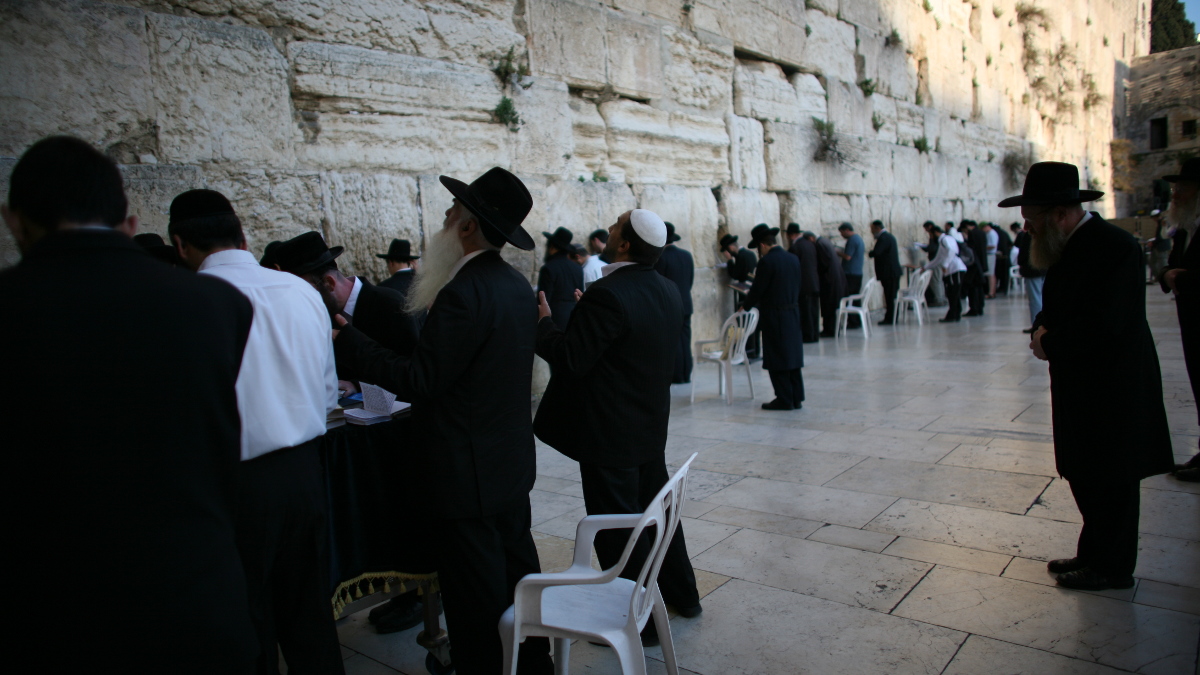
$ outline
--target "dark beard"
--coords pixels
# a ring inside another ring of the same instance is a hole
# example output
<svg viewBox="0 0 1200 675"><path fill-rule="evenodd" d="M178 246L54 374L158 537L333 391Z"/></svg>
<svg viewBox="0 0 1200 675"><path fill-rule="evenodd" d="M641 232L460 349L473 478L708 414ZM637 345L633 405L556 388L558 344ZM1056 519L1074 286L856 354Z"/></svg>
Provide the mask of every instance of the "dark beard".
<svg viewBox="0 0 1200 675"><path fill-rule="evenodd" d="M1069 235L1053 225L1045 225L1039 234L1032 234L1032 242L1030 254L1030 261L1034 267L1043 270L1047 270L1058 262L1067 243Z"/></svg>

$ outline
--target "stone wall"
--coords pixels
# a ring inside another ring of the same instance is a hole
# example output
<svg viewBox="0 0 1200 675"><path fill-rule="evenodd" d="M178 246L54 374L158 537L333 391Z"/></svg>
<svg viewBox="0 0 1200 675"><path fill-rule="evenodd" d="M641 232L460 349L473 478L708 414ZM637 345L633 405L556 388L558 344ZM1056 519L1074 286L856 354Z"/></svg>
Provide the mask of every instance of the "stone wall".
<svg viewBox="0 0 1200 675"><path fill-rule="evenodd" d="M440 172L468 180L497 164L525 178L536 200L526 228L533 234L562 225L581 238L635 205L653 209L675 224L698 261L696 337L712 337L732 305L717 263L716 240L727 231L746 237L756 222L795 223L828 234L847 219L865 233L868 221L881 218L907 245L925 219L1015 219L994 203L1020 188L1021 173L1032 158L1071 160L1102 190L1110 186L1114 120L1122 117L1124 63L1147 51L1148 26L1135 3L1104 0L1016 3L1012 0L483 0L200 0L158 1L5 0L0 9L0 156L12 158L47 133L73 133L103 148L123 164L133 208L149 231L164 232L169 199L184 188L211 187L227 194L243 216L254 252L272 240L315 229L349 251L344 259L351 271L378 277L384 268L372 255L396 235L420 241L439 225L449 197L435 179ZM540 255L510 252L508 258L533 280ZM510 98L519 120L496 115L503 98ZM0 241L3 264L15 262L11 239ZM813 159L835 141L841 160ZM814 120L832 122L834 132L821 139ZM1111 200L1096 205L1113 216Z"/></svg>

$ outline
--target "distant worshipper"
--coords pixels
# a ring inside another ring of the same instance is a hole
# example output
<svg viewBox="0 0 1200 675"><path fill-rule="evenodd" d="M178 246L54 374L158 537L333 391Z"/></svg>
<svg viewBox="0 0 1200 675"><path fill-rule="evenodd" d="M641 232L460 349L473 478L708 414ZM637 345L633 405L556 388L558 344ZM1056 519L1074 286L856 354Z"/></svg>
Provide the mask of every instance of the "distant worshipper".
<svg viewBox="0 0 1200 675"><path fill-rule="evenodd" d="M846 295L858 294L861 290L864 272L865 254L865 245L861 236L855 232L852 224L844 221L838 228L839 233L845 241L844 250L837 252L842 261L842 267L846 281Z"/></svg>
<svg viewBox="0 0 1200 675"><path fill-rule="evenodd" d="M1174 293L1183 346L1185 362L1197 408L1200 416L1200 274L1200 245L1193 245L1192 241L1200 228L1200 158L1192 158L1184 162L1179 173L1165 176L1163 180L1173 184L1171 203L1163 218L1174 230L1173 246L1166 266L1157 273L1164 291ZM1196 454L1184 464L1177 465L1172 473L1173 478L1190 482L1200 482L1200 454Z"/></svg>
<svg viewBox="0 0 1200 675"><path fill-rule="evenodd" d="M585 288L602 277L602 269L605 264L603 256L608 237L607 230L599 229L592 232L589 236L587 246L590 255L583 269L584 283Z"/></svg>
<svg viewBox="0 0 1200 675"><path fill-rule="evenodd" d="M768 371L775 393L775 399L760 406L765 410L791 410L800 409L805 398L803 380L800 370L803 366L803 350L799 311L801 272L799 260L778 246L779 229L762 224L752 229L750 245L759 251L759 259L753 284L742 307L759 309L761 333L763 337L763 368Z"/></svg>
<svg viewBox="0 0 1200 675"><path fill-rule="evenodd" d="M963 277L967 267L959 256L959 244L954 238L937 226L927 223L927 228L931 235L931 239L936 238L937 247L935 256L923 266L908 266L919 271L940 270L948 305L947 315L938 321L944 323L957 322L961 320L962 310Z"/></svg>
<svg viewBox="0 0 1200 675"><path fill-rule="evenodd" d="M621 214L609 230L605 276L584 293L565 332L552 319L552 309L543 293L539 292L536 353L550 364L552 375L535 417L534 431L543 442L579 463L587 514L642 514L669 477L665 462L673 360L677 345L682 305L677 286L653 269L669 240L665 223L652 211L636 209ZM689 618L701 614L700 600L681 527L669 544L657 583L664 601ZM603 570L618 564L629 537L629 530L605 530L596 535L595 550ZM621 575L636 580L651 544L646 532ZM657 628L651 621L642 632L644 645L658 644Z"/></svg>
<svg viewBox="0 0 1200 675"><path fill-rule="evenodd" d="M941 307L947 305L943 277L943 270L941 266L936 266L928 269L932 274L925 295L926 300L929 307ZM927 260L933 260L938 253L939 241L942 231L933 221L925 221L923 229L928 239L927 243L923 245L926 254Z"/></svg>
<svg viewBox="0 0 1200 675"><path fill-rule="evenodd" d="M895 302L899 286L899 282L903 272L899 258L899 249L895 237L887 231L882 221L876 220L871 223L871 231L875 241L873 248L869 255L874 260L875 274L881 285L885 302L885 315L878 325L892 325L895 321Z"/></svg>
<svg viewBox="0 0 1200 675"><path fill-rule="evenodd" d="M340 646L330 607L328 514L320 447L328 412L337 407L338 393L328 312L314 287L293 275L263 267L247 250L241 223L229 201L220 192L198 188L178 195L171 204L168 231L186 265L203 276L211 276L229 283L250 300L254 316L236 384L238 410L241 418L241 447L235 499L237 542L244 570L251 615L258 633L260 652L256 672L263 675L278 673L280 651L291 673L344 673Z"/></svg>
<svg viewBox="0 0 1200 675"><path fill-rule="evenodd" d="M999 234L990 222L985 221L978 226L984 234L986 245L985 268L984 272L987 280L987 299L995 299L997 290L997 261L999 253Z"/></svg>
<svg viewBox="0 0 1200 675"><path fill-rule="evenodd" d="M818 274L820 278L820 303L823 326L820 337L835 337L837 321L836 316L838 306L842 297L846 295L846 279L836 249L831 241L824 237L818 237L814 232L805 232L803 236L814 244L817 255Z"/></svg>
<svg viewBox="0 0 1200 675"><path fill-rule="evenodd" d="M987 238L984 232L980 229L975 221L967 219L962 221L959 230L964 236L965 246L970 249L972 261L966 265L967 269L963 277L963 289L969 302L969 310L963 315L970 317L983 315L988 282L986 274L987 256Z"/></svg>
<svg viewBox="0 0 1200 675"><path fill-rule="evenodd" d="M393 239L386 253L376 254L376 257L386 261L389 277L378 284L380 287L394 290L406 299L420 255L413 254L410 240Z"/></svg>
<svg viewBox="0 0 1200 675"><path fill-rule="evenodd" d="M752 279L757 261L755 254L750 250L739 245L737 235L725 234L720 241L721 254L725 261L723 265L732 281L748 284ZM757 358L759 354L759 327L748 340L746 345L747 355L752 358ZM734 295L734 312L745 299L745 293L735 290Z"/></svg>
<svg viewBox="0 0 1200 675"><path fill-rule="evenodd" d="M1148 216L1155 222L1155 234L1150 244L1149 268L1150 278L1147 285L1161 284L1162 272L1169 267L1170 255L1173 248L1172 238L1168 233L1171 229L1164 214L1158 209L1153 209ZM1177 193L1179 188L1174 188L1172 198ZM1179 228L1175 228L1176 234Z"/></svg>
<svg viewBox="0 0 1200 675"><path fill-rule="evenodd" d="M369 381L412 403L413 436L424 441L408 450L418 480L414 485L417 499L429 505L430 531L457 673L464 675L500 673L503 657L497 622L513 601L516 583L527 574L541 572L531 531L530 493L535 479L535 445L529 406L538 311L527 279L501 258L500 250L507 242L527 252L536 245L521 225L534 203L522 181L502 168L493 168L469 185L444 175L439 180L456 197L445 218L443 228L431 237L409 295L409 308L430 310L412 357L387 350L351 323L340 329L334 343L339 362L348 362ZM547 638L529 638L521 645L519 673L549 674L552 669Z"/></svg>
<svg viewBox="0 0 1200 675"><path fill-rule="evenodd" d="M995 294L1008 295L1008 288L1012 264L1010 259L1014 245L1014 240L1005 230L994 223L988 223L998 237L997 256L995 267L996 289Z"/></svg>
<svg viewBox="0 0 1200 675"><path fill-rule="evenodd" d="M800 263L801 275L800 298L799 303L802 339L804 343L819 343L820 324L820 283L816 247L813 241L804 236L797 222L787 225L786 234L790 244L789 252L796 256Z"/></svg>
<svg viewBox="0 0 1200 675"><path fill-rule="evenodd" d="M141 672L205 674L250 671L260 650L248 606L232 513L240 451L236 382L252 320L251 302L227 283L161 264L132 242L139 220L128 213L121 174L114 162L80 139L60 136L43 139L28 149L12 169L7 201L0 211L24 258L15 266L0 272L0 309L14 321L0 338L7 359L0 418L12 437L6 446L5 517L10 584L5 603L21 614L7 631L13 672ZM34 402L20 383L43 383L70 396L70 405L45 397ZM80 627L64 638L63 625Z"/></svg>
<svg viewBox="0 0 1200 675"><path fill-rule="evenodd" d="M681 239L672 223L666 222L667 236L667 243L655 265L655 270L674 283L678 288L682 305L682 321L676 348L672 384L689 383L693 366L691 322L694 309L692 295L695 268L692 254L676 245Z"/></svg>
<svg viewBox="0 0 1200 675"><path fill-rule="evenodd" d="M1061 586L1084 590L1132 588L1138 551L1139 483L1144 478L1173 469L1172 442L1164 406L1159 360L1146 316L1142 250L1131 234L1104 221L1096 212L1085 212L1080 205L1102 197L1102 192L1079 189L1078 168L1072 164L1040 161L1029 168L1022 195L1001 200L999 207L1019 206L1032 236L1032 263L1046 271L1042 311L1036 319L1030 347L1036 357L1049 362L1055 456L1058 473L1068 481L1083 521L1075 557L1049 561L1048 568Z"/></svg>
<svg viewBox="0 0 1200 675"><path fill-rule="evenodd" d="M263 255L259 261L260 265L269 269L280 270L278 259L278 251L283 242L279 241L273 241L268 243L264 250Z"/></svg>
<svg viewBox="0 0 1200 675"><path fill-rule="evenodd" d="M576 291L584 290L583 272L580 266L572 261L569 256L574 247L571 241L573 237L572 232L560 226L553 232L542 232L547 241L544 263L539 272L537 284L540 293L544 291L556 314L554 322L564 329L576 302Z"/></svg>
<svg viewBox="0 0 1200 675"><path fill-rule="evenodd" d="M572 245L568 255L568 257L582 268L586 265L590 257L585 247L581 245Z"/></svg>
<svg viewBox="0 0 1200 675"><path fill-rule="evenodd" d="M155 233L142 233L134 236L133 241L150 255L159 260L173 266L182 266L182 262L175 247L166 243L161 236Z"/></svg>

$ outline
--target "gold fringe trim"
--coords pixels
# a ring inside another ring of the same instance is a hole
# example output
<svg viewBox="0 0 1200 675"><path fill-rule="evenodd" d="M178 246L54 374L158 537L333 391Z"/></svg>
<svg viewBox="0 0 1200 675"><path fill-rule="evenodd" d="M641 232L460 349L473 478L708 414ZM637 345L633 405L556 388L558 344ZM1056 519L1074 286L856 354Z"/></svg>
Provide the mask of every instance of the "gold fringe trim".
<svg viewBox="0 0 1200 675"><path fill-rule="evenodd" d="M415 588L423 595L426 585L431 593L440 590L436 573L424 574L411 574L393 571L365 573L359 576L341 583L334 592L332 599L332 608L335 620L340 618L345 608L357 599L364 597L363 584L366 584L366 596L377 592L376 583L382 584L382 592L390 592L396 587L401 594Z"/></svg>

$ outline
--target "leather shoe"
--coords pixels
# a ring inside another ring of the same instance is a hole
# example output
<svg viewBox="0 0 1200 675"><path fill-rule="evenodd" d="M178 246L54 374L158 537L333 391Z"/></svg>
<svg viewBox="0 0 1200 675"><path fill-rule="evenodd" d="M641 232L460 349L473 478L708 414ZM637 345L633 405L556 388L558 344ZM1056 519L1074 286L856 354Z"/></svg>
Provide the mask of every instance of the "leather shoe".
<svg viewBox="0 0 1200 675"><path fill-rule="evenodd" d="M947 318L942 318L938 320L941 323L951 323L960 321L960 319L958 318L953 318L945 317Z"/></svg>
<svg viewBox="0 0 1200 675"><path fill-rule="evenodd" d="M876 324L882 326L889 325L894 325L894 321L880 321Z"/></svg>
<svg viewBox="0 0 1200 675"><path fill-rule="evenodd" d="M782 401L777 398L770 402L762 404L762 409L767 410L792 410L793 406Z"/></svg>
<svg viewBox="0 0 1200 675"><path fill-rule="evenodd" d="M982 312L979 312L969 311L965 313L964 312L963 316L970 317L979 316L983 316Z"/></svg>
<svg viewBox="0 0 1200 675"><path fill-rule="evenodd" d="M1177 469L1169 474L1175 479L1187 482L1200 482L1200 467L1186 467Z"/></svg>
<svg viewBox="0 0 1200 675"><path fill-rule="evenodd" d="M374 608L368 613L368 620L371 624L375 624L388 614L398 611L408 613L411 609L412 605L416 604L420 604L420 600L415 591L412 591L393 597L389 601Z"/></svg>
<svg viewBox="0 0 1200 675"><path fill-rule="evenodd" d="M676 607L676 610L679 615L685 618L694 618L702 613L702 607L699 603L690 607Z"/></svg>
<svg viewBox="0 0 1200 675"><path fill-rule="evenodd" d="M1047 565L1048 571L1055 574L1062 574L1072 572L1087 567L1086 563L1077 557L1066 559L1059 559L1051 560Z"/></svg>
<svg viewBox="0 0 1200 675"><path fill-rule="evenodd" d="M835 333L833 332L821 332L818 337L827 338L831 338L835 337Z"/></svg>
<svg viewBox="0 0 1200 675"><path fill-rule="evenodd" d="M1071 589L1097 591L1109 589L1127 589L1133 587L1135 579L1131 576L1121 577L1109 577L1098 572L1089 567L1085 567L1074 571L1058 575L1057 580L1058 585Z"/></svg>

